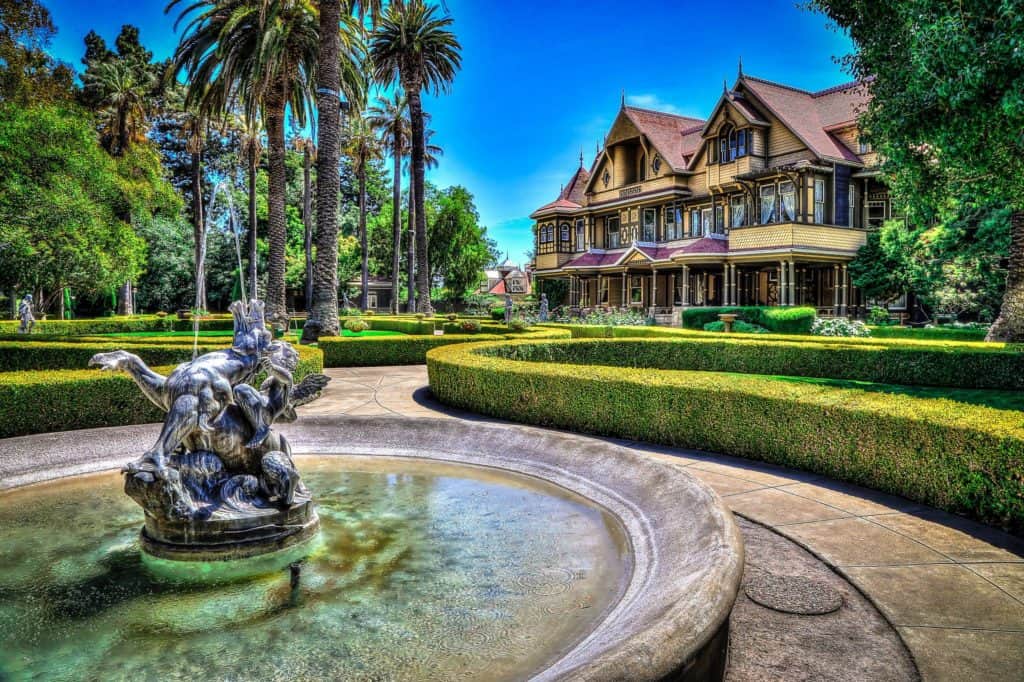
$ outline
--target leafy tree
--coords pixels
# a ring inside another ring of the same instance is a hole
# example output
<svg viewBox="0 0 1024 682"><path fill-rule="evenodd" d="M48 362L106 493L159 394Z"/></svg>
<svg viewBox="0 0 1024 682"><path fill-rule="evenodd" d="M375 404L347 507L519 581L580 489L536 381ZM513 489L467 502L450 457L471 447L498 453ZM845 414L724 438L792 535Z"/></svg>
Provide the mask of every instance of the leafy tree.
<svg viewBox="0 0 1024 682"><path fill-rule="evenodd" d="M45 51L56 32L50 12L36 0L0 0L0 103L12 102L25 106L31 103L49 103L71 99L73 92L73 72L68 65L55 61Z"/></svg>
<svg viewBox="0 0 1024 682"><path fill-rule="evenodd" d="M40 302L44 307L56 299L56 295L65 285L86 293L101 293L136 277L143 268L146 246L131 226L159 217L173 218L180 209L180 203L163 177L157 153L147 144L118 159L108 156L100 146L88 115L72 106L42 106L25 109L11 105L0 107L0 167L4 168L3 190L0 194L0 279L5 287L48 293Z"/></svg>
<svg viewBox="0 0 1024 682"><path fill-rule="evenodd" d="M398 82L408 98L411 124L411 182L416 231L418 310L427 313L432 312L430 297L430 270L427 258L427 238L424 208L425 173L425 121L421 97L423 89L437 93L448 90L461 64L461 46L450 29L452 18L438 16L436 7L427 5L423 0L406 0L391 3L379 21L370 41L370 54L376 82L385 87Z"/></svg>
<svg viewBox="0 0 1024 682"><path fill-rule="evenodd" d="M430 225L429 242L431 246L430 259L432 280L442 280L452 300L460 302L466 294L479 285L483 269L498 257L496 243L487 237L486 228L480 225L472 195L463 186L448 187L438 195L436 212Z"/></svg>
<svg viewBox="0 0 1024 682"><path fill-rule="evenodd" d="M1012 208L1010 253L1002 308L988 338L995 340L1024 340L1024 135L1024 13L1018 0L977 0L955 3L944 0L812 0L811 5L821 10L851 35L858 49L845 62L854 76L867 80L872 99L862 121L881 155L897 196L907 204L912 221L927 224L938 215L946 197L970 196L979 205L1002 205Z"/></svg>

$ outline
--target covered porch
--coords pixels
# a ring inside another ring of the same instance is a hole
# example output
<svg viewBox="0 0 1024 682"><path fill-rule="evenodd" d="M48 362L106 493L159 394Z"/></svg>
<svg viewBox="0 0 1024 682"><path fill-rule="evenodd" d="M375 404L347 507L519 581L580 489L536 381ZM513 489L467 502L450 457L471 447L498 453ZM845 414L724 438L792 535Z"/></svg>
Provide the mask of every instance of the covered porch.
<svg viewBox="0 0 1024 682"><path fill-rule="evenodd" d="M686 307L721 306L813 306L820 316L855 316L863 313L863 298L852 284L846 262L791 258L768 261L752 261L720 258L714 261L690 259L682 263L631 264L614 268L566 273L558 276L569 283L566 303L572 310L585 311L595 309L634 309L654 315L665 315Z"/></svg>

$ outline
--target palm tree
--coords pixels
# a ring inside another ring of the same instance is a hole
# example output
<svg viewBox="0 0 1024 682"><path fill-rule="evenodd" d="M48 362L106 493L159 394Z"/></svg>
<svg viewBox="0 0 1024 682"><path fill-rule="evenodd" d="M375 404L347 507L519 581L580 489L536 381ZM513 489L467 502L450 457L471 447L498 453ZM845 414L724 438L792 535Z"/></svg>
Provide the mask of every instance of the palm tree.
<svg viewBox="0 0 1024 682"><path fill-rule="evenodd" d="M155 77L147 70L138 69L126 60L116 60L98 64L84 75L85 85L99 94L99 101L104 108L100 111L101 133L106 148L115 156L121 156L127 151L130 145L144 140L147 132L148 99L156 83Z"/></svg>
<svg viewBox="0 0 1024 682"><path fill-rule="evenodd" d="M399 310L400 286L401 236L402 229L401 202L401 186L402 160L409 143L409 121L407 115L407 101L402 92L396 91L390 99L381 97L377 99L378 105L370 109L369 113L374 125L381 131L382 143L389 149L393 164L393 247L391 312L397 314Z"/></svg>
<svg viewBox="0 0 1024 682"><path fill-rule="evenodd" d="M416 237L414 196L410 188L409 196L408 217L409 222L408 267L408 298L407 311L413 311L416 306L415 279L416 271ZM439 157L443 154L443 150L440 146L429 143L435 131L426 128L425 135L424 165L426 169L435 169L439 163ZM410 164L406 162L406 171L411 173ZM431 115L424 113L425 120L429 121Z"/></svg>
<svg viewBox="0 0 1024 682"><path fill-rule="evenodd" d="M187 20L185 32L172 61L174 73L184 71L192 93L194 88L200 88L204 109L224 112L233 96L242 103L246 116L253 118L261 112L268 139L268 231L269 251L266 307L268 320L279 327L287 326L288 318L285 296L285 257L287 226L285 207L286 175L286 146L285 121L288 110L299 128L305 126L312 96L311 85L319 51L318 18L307 0L195 0L183 10L175 26ZM168 12L183 0L173 0L168 6Z"/></svg>
<svg viewBox="0 0 1024 682"><path fill-rule="evenodd" d="M360 309L364 310L368 309L369 275L369 250L366 217L366 195L367 165L381 153L376 129L371 118L361 115L350 119L347 130L346 141L346 152L350 158L358 180L359 190L359 233L361 253L361 284Z"/></svg>
<svg viewBox="0 0 1024 682"><path fill-rule="evenodd" d="M316 198L317 209L316 256L313 273L313 304L308 319L316 324L309 327L318 334L335 335L339 333L338 308L338 228L337 219L340 178L338 171L343 96L348 102L363 101L365 86L362 64L364 53L361 28L347 15L342 15L342 0L319 0L319 61L317 74L318 166ZM304 339L315 340L310 335Z"/></svg>
<svg viewBox="0 0 1024 682"><path fill-rule="evenodd" d="M437 16L437 7L429 6L422 0L406 0L390 4L373 33L370 43L370 53L375 81L386 87L398 82L408 97L411 123L411 182L416 232L418 308L422 313L432 313L424 204L425 164L425 127L421 96L423 89L434 93L447 92L461 64L460 45L455 36L448 28L452 23L452 18Z"/></svg>
<svg viewBox="0 0 1024 682"><path fill-rule="evenodd" d="M305 280L305 308L307 315L312 308L313 296L313 234L311 168L316 152L315 148L311 139L298 135L293 141L293 147L303 153L303 181L302 204L302 217L304 229Z"/></svg>
<svg viewBox="0 0 1024 682"><path fill-rule="evenodd" d="M248 202L249 228L248 243L249 261L248 274L251 300L259 299L257 280L257 232L258 226L256 185L259 162L263 151L262 134L262 128L258 118L249 119L243 116L237 126L240 133L240 144L242 155L246 161L246 165L248 185Z"/></svg>

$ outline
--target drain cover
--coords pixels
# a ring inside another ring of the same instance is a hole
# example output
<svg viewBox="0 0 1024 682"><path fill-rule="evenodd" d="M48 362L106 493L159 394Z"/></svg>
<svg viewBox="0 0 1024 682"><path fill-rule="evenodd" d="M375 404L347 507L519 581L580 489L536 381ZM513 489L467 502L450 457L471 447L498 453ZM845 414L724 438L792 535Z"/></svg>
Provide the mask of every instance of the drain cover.
<svg viewBox="0 0 1024 682"><path fill-rule="evenodd" d="M746 595L754 602L775 611L803 615L821 615L837 611L842 606L842 595L824 583L800 577L769 574L764 574L750 580L745 589Z"/></svg>

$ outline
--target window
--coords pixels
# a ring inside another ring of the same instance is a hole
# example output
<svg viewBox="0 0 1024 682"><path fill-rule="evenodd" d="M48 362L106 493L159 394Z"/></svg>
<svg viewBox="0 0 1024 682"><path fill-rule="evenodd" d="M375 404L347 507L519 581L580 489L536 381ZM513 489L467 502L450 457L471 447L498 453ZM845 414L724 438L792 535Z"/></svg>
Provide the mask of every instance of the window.
<svg viewBox="0 0 1024 682"><path fill-rule="evenodd" d="M639 174L638 172L639 181L645 181L647 177L647 158L646 154L641 154L639 161Z"/></svg>
<svg viewBox="0 0 1024 682"><path fill-rule="evenodd" d="M525 293L525 284L523 279L518 277L511 277L506 280L509 286L509 293L518 294Z"/></svg>
<svg viewBox="0 0 1024 682"><path fill-rule="evenodd" d="M718 148L713 139L708 145L708 164L714 164L718 162Z"/></svg>
<svg viewBox="0 0 1024 682"><path fill-rule="evenodd" d="M814 184L814 223L824 223L825 219L825 182L821 179L815 179Z"/></svg>
<svg viewBox="0 0 1024 682"><path fill-rule="evenodd" d="M721 163L727 163L739 158L747 155L750 145L750 133L747 129L741 130L737 130L731 125L727 125L721 131L719 135L717 148L718 152L718 158Z"/></svg>
<svg viewBox="0 0 1024 682"><path fill-rule="evenodd" d="M880 227L888 217L887 202L883 201L869 201L867 204L867 217L866 221L869 228L876 228Z"/></svg>
<svg viewBox="0 0 1024 682"><path fill-rule="evenodd" d="M712 209L709 207L701 210L701 235L706 236L711 233L712 225Z"/></svg>
<svg viewBox="0 0 1024 682"><path fill-rule="evenodd" d="M618 217L606 218L608 237L608 248L618 248L620 245L620 226Z"/></svg>
<svg viewBox="0 0 1024 682"><path fill-rule="evenodd" d="M737 151L736 156L737 158L746 156L748 152L750 131L748 130L742 130L737 132L737 143L736 147Z"/></svg>
<svg viewBox="0 0 1024 682"><path fill-rule="evenodd" d="M730 201L730 223L732 227L739 227L746 224L746 203L744 197L740 196L733 196Z"/></svg>
<svg viewBox="0 0 1024 682"><path fill-rule="evenodd" d="M680 207L670 204L664 207L665 225L665 230L664 239L668 241L682 238L682 213Z"/></svg>
<svg viewBox="0 0 1024 682"><path fill-rule="evenodd" d="M630 303L635 304L643 304L643 279L639 276L632 276L630 279Z"/></svg>
<svg viewBox="0 0 1024 682"><path fill-rule="evenodd" d="M575 251L581 251L585 250L585 222L582 218L576 220L575 229Z"/></svg>
<svg viewBox="0 0 1024 682"><path fill-rule="evenodd" d="M698 209L691 209L690 214L690 237L696 237L700 236L700 213Z"/></svg>
<svg viewBox="0 0 1024 682"><path fill-rule="evenodd" d="M773 222L776 214L775 209L775 185L767 185L760 188L760 202L761 206L760 215L760 224L767 224Z"/></svg>
<svg viewBox="0 0 1024 682"><path fill-rule="evenodd" d="M570 227L568 223L563 223L560 227L560 240L563 242L569 242L570 238Z"/></svg>
<svg viewBox="0 0 1024 682"><path fill-rule="evenodd" d="M655 242L657 239L657 208L645 208L643 211L643 222L642 241L649 242Z"/></svg>
<svg viewBox="0 0 1024 682"><path fill-rule="evenodd" d="M725 207L723 203L719 203L714 206L715 219L714 232L717 234L724 234L725 220Z"/></svg>
<svg viewBox="0 0 1024 682"><path fill-rule="evenodd" d="M863 138L858 138L858 152L861 154L872 153L873 149L872 145Z"/></svg>
<svg viewBox="0 0 1024 682"><path fill-rule="evenodd" d="M848 227L854 227L855 221L855 205L856 195L854 185L851 183L848 188Z"/></svg>
<svg viewBox="0 0 1024 682"><path fill-rule="evenodd" d="M609 278L598 276L598 303L602 305L607 305L609 302Z"/></svg>
<svg viewBox="0 0 1024 682"><path fill-rule="evenodd" d="M781 202L781 212L780 217L785 220L790 221L794 220L796 216L795 202L796 200L796 190L793 182L784 182L779 185L779 191Z"/></svg>

